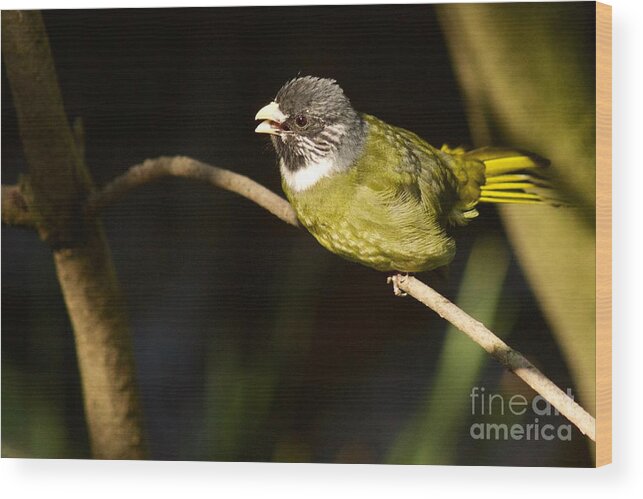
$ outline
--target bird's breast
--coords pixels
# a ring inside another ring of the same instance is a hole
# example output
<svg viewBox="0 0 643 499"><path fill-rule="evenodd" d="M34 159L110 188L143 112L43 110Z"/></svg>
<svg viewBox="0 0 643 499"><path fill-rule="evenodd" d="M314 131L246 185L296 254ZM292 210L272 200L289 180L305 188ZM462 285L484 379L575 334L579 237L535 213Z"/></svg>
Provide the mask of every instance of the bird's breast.
<svg viewBox="0 0 643 499"><path fill-rule="evenodd" d="M394 206L384 201L377 193L342 175L334 175L321 180L315 185L303 191L295 192L284 187L285 191L303 226L328 250L345 258L382 271L403 271L414 272L445 265L453 256L452 242L441 230L429 214L424 212L418 204L401 202Z"/></svg>

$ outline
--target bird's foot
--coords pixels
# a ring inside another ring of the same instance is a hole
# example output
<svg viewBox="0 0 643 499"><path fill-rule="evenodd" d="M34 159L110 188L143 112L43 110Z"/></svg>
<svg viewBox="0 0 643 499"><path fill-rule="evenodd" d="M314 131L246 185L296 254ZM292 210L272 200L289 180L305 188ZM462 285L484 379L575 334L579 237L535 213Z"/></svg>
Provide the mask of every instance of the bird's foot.
<svg viewBox="0 0 643 499"><path fill-rule="evenodd" d="M401 290L398 284L398 280L401 278L408 277L408 273L404 275L397 273L387 278L387 283L392 284L393 288L394 295L399 297L403 297L407 296L407 293Z"/></svg>

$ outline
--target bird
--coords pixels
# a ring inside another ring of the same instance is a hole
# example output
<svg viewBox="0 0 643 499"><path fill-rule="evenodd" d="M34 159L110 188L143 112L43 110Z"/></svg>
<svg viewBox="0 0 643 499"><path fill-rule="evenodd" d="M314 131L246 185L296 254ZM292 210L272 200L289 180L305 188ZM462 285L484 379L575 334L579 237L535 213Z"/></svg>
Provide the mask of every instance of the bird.
<svg viewBox="0 0 643 499"><path fill-rule="evenodd" d="M261 120L254 132L269 135L275 150L283 190L299 221L323 247L343 258L383 272L413 273L434 270L448 266L457 252L452 227L466 225L480 214L476 208L479 203L558 204L548 181L537 173L550 163L536 154L512 148L485 147L467 151L461 147L434 147L411 131L388 124L374 116L356 111L340 86L334 79L311 76L299 76L286 82L279 90L273 100L258 111L254 120Z"/></svg>

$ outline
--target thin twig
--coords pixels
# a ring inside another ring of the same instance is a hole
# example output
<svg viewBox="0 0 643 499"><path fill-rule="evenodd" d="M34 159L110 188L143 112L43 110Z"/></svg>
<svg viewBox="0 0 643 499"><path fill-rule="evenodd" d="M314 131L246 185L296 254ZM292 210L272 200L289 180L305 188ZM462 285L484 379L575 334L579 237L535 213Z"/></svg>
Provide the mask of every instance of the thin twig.
<svg viewBox="0 0 643 499"><path fill-rule="evenodd" d="M254 202L264 208L283 221L298 228L299 224L295 212L287 201L262 185L247 177L228 170L206 164L188 157L177 156L175 157L161 157L154 159L149 159L140 164L134 166L108 184L101 190L93 194L89 199L87 208L90 214L95 214L107 205L120 198L133 189L167 176L178 176L207 182L217 187L234 192Z"/></svg>
<svg viewBox="0 0 643 499"><path fill-rule="evenodd" d="M450 322L464 333L504 366L523 380L540 395L550 403L582 432L595 442L595 419L570 397L559 388L521 354L510 347L483 325L447 299L425 284L411 276L395 275L389 279L400 290L409 294Z"/></svg>

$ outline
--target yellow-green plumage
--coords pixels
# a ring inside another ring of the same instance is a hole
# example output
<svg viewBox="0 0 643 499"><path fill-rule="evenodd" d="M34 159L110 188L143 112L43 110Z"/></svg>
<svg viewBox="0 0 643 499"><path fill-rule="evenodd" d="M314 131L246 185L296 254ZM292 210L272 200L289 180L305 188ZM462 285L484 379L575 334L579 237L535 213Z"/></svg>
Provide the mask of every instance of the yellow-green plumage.
<svg viewBox="0 0 643 499"><path fill-rule="evenodd" d="M455 242L446 230L452 225L462 225L478 215L475 207L479 201L532 203L542 201L540 195L528 191L535 186L530 175L512 173L543 165L532 156L512 150L487 148L469 152L459 149L436 149L413 133L387 124L372 116L362 115L368 126L368 135L361 153L351 168L322 178L307 189L294 192L284 180L283 189L302 223L323 246L342 257L382 271L420 272L447 265L455 256Z"/></svg>

